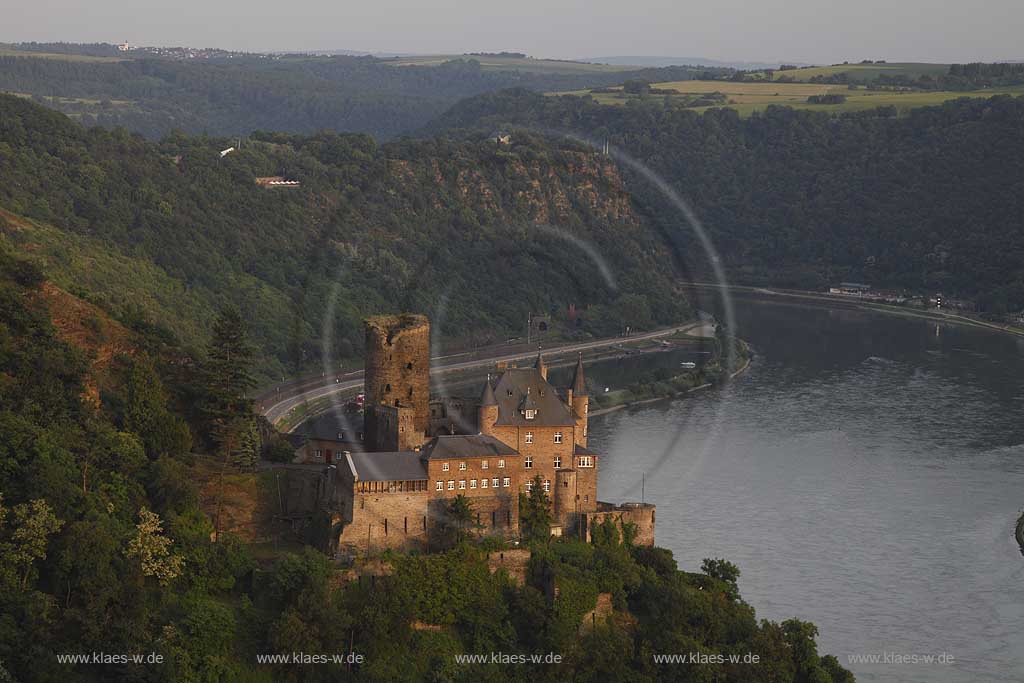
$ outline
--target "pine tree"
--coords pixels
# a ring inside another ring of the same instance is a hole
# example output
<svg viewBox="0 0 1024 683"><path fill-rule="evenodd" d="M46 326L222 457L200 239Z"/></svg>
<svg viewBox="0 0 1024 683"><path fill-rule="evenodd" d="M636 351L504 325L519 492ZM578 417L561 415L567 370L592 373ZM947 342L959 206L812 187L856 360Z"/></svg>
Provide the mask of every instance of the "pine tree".
<svg viewBox="0 0 1024 683"><path fill-rule="evenodd" d="M224 425L237 419L251 416L251 403L246 394L254 387L254 379L251 373L255 350L248 340L248 334L244 320L236 308L230 307L223 311L214 325L212 338L208 348L206 361L203 365L203 376L205 387L204 415L210 426L219 423Z"/></svg>

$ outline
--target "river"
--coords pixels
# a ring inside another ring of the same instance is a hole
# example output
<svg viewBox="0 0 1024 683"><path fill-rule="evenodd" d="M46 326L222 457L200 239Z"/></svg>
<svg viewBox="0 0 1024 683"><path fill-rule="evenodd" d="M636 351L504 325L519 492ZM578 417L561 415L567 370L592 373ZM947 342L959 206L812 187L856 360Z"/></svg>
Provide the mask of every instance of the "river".
<svg viewBox="0 0 1024 683"><path fill-rule="evenodd" d="M751 367L728 387L593 418L589 443L601 454L600 499L618 502L644 498L658 505L657 545L672 549L682 569L698 571L703 557L724 557L741 567L740 591L761 618L811 620L819 627L819 652L833 654L862 681L1024 681L1024 560L1012 534L1024 500L1024 340L1005 334L857 310L737 300L737 331L757 352ZM886 654L940 656L948 663L851 663L849 656ZM591 376L615 386L622 368L593 366Z"/></svg>

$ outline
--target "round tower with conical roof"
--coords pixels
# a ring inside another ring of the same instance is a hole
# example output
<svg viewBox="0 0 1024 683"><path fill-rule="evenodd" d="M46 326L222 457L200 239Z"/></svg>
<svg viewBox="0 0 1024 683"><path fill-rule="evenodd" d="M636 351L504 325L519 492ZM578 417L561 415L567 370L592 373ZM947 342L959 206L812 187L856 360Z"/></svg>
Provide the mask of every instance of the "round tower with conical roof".
<svg viewBox="0 0 1024 683"><path fill-rule="evenodd" d="M478 424L479 432L484 435L493 436L494 432L493 428L498 418L498 406L491 383L490 375L488 375L480 400L478 411Z"/></svg>
<svg viewBox="0 0 1024 683"><path fill-rule="evenodd" d="M584 374L582 358L582 353L580 351L572 383L567 393L567 402L573 411L575 423L574 432L574 442L578 445L586 447L587 443L587 433L589 401Z"/></svg>

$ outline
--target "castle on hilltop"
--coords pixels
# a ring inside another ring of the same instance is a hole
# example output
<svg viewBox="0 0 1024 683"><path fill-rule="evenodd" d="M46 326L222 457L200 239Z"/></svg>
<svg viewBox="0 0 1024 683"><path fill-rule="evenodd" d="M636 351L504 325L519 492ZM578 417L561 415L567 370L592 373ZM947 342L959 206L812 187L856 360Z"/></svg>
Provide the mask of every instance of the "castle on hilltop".
<svg viewBox="0 0 1024 683"><path fill-rule="evenodd" d="M519 536L519 493L529 493L536 480L549 497L553 521L552 534L589 538L591 527L607 518L636 525L636 543L653 544L655 506L632 503L618 506L596 500L600 456L587 446L589 399L581 355L569 386L560 391L549 383L546 363L540 354L531 368L499 365L496 378L489 377L478 398L430 397L430 326L426 316L405 314L366 320L365 393L362 428L352 420L328 417L308 431L299 458L308 463L334 464L335 474L328 506L334 527L333 542L340 551L429 548L453 498L462 495L470 501L477 533L513 539Z"/></svg>

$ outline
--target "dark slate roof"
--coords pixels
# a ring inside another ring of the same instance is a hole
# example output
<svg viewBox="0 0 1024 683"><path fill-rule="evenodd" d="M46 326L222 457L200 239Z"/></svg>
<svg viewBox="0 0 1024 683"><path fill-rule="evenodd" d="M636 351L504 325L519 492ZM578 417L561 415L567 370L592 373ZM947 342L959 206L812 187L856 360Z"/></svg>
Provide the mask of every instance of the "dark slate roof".
<svg viewBox="0 0 1024 683"><path fill-rule="evenodd" d="M595 451L587 447L581 445L577 444L574 447L574 455L598 455Z"/></svg>
<svg viewBox="0 0 1024 683"><path fill-rule="evenodd" d="M408 452L378 452L370 453L364 452L346 454L352 465L356 479L360 481L406 481L427 480L427 474L425 466L421 460L420 453L410 451Z"/></svg>
<svg viewBox="0 0 1024 683"><path fill-rule="evenodd" d="M583 367L582 354L580 352L574 374L573 381L571 386L574 396L587 396Z"/></svg>
<svg viewBox="0 0 1024 683"><path fill-rule="evenodd" d="M442 435L435 438L422 449L421 457L425 459L446 460L465 458L486 458L500 456L517 456L518 452L494 437L485 435Z"/></svg>
<svg viewBox="0 0 1024 683"><path fill-rule="evenodd" d="M501 375L494 390L499 409L497 425L505 425L570 426L574 424L573 416L555 389L545 380L535 368L509 368ZM537 411L535 419L526 420L520 409L529 392L529 400Z"/></svg>
<svg viewBox="0 0 1024 683"><path fill-rule="evenodd" d="M480 406L495 406L497 403L491 384L490 375L488 377L480 399Z"/></svg>
<svg viewBox="0 0 1024 683"><path fill-rule="evenodd" d="M311 439L330 440L348 443L357 443L357 434L363 431L363 417L359 414L342 414L338 411L332 411L313 418L303 423L294 430L294 434L299 434ZM340 436L344 432L344 439Z"/></svg>

